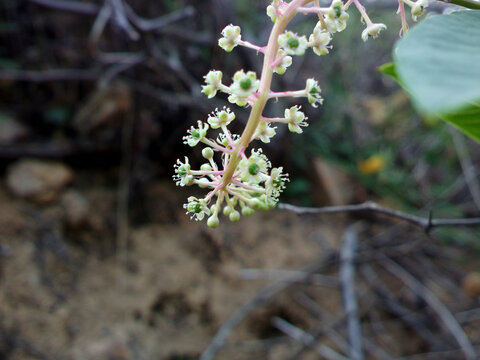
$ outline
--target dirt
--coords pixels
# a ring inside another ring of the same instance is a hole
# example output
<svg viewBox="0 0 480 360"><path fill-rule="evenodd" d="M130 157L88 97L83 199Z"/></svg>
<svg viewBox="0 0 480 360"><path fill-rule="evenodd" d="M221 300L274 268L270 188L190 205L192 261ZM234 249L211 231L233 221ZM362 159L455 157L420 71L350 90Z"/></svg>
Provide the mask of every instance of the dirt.
<svg viewBox="0 0 480 360"><path fill-rule="evenodd" d="M0 343L1 359L195 359L209 343L216 330L234 310L256 294L266 281L240 280L240 268L277 269L300 269L321 256L324 246L318 239L335 241L337 232L325 225L284 212L257 213L234 224L226 222L217 230L210 229L203 224L192 221L184 214L181 204L186 194L167 182L156 182L146 190L145 212L156 221L129 228L127 249L116 249L116 190L105 187L75 188L74 184L69 190L84 197L91 207L89 218L82 227L71 228L61 200L45 205L36 205L20 199L7 192L3 183L0 189L0 242L2 253L0 260L0 337L5 344ZM270 323L271 312L301 319L285 304L279 303L268 310L254 315L237 332L237 341L266 337L275 332ZM234 351L229 358L237 358Z"/></svg>

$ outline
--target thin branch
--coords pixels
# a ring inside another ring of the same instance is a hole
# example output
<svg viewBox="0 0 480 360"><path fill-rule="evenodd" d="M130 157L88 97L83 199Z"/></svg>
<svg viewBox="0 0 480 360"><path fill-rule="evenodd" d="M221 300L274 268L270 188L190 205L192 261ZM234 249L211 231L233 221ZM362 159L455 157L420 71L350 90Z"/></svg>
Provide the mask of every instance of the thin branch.
<svg viewBox="0 0 480 360"><path fill-rule="evenodd" d="M192 17L195 13L195 9L191 6L187 6L169 14L164 15L157 18L150 19L146 19L137 15L131 7L127 4L125 4L125 10L128 17L131 22L138 28L143 31L148 32L157 30L160 28L181 20L188 17Z"/></svg>
<svg viewBox="0 0 480 360"><path fill-rule="evenodd" d="M88 81L97 79L100 73L100 68L92 68L90 69L54 69L35 71L9 69L11 70L0 70L0 79L7 80L37 82L62 81L79 80L84 80Z"/></svg>
<svg viewBox="0 0 480 360"><path fill-rule="evenodd" d="M453 315L448 309L435 295L432 291L416 279L406 270L397 263L385 256L380 263L386 270L399 279L418 296L423 299L438 316L444 325L450 332L461 348L467 360L473 360L477 359L476 352L468 337Z"/></svg>
<svg viewBox="0 0 480 360"><path fill-rule="evenodd" d="M198 360L212 360L220 349L224 346L227 339L230 334L239 323L253 310L258 306L265 303L276 294L289 286L289 283L281 281L279 282L274 282L269 284L259 291L258 294L249 300L236 310L220 327L217 331L211 342L203 352ZM304 272L315 272L322 268L326 262L330 259L330 254L325 254L319 261L312 264L303 269Z"/></svg>
<svg viewBox="0 0 480 360"><path fill-rule="evenodd" d="M273 325L279 330L297 341L309 347L314 350L319 354L326 359L331 360L348 360L348 359L331 348L327 346L317 342L314 336L308 333L286 321L275 316L272 320Z"/></svg>
<svg viewBox="0 0 480 360"><path fill-rule="evenodd" d="M93 3L82 2L78 1L53 0L31 0L29 1L43 6L60 10L65 11L73 12L82 14L95 15L99 10L99 6Z"/></svg>
<svg viewBox="0 0 480 360"><path fill-rule="evenodd" d="M362 341L361 328L358 317L357 311L358 309L354 285L355 281L355 271L354 264L355 253L357 246L358 237L357 232L354 226L350 226L345 232L343 238L343 243L340 254L340 261L341 259L339 274L345 310L347 316L348 328L348 336L351 347L350 348L350 356L352 360L360 360L364 359L364 356L362 348Z"/></svg>
<svg viewBox="0 0 480 360"><path fill-rule="evenodd" d="M330 287L334 287L338 286L338 281L335 277L301 271L278 270L264 269L240 269L240 277L245 280L271 280L287 282L295 282L308 283L319 286Z"/></svg>
<svg viewBox="0 0 480 360"><path fill-rule="evenodd" d="M435 227L456 226L480 226L480 217L455 219L435 219L420 217L382 206L374 202L368 201L360 204L339 206L315 207L302 207L289 204L279 204L278 209L288 210L300 215L303 214L330 214L341 213L364 212L372 212L381 214L408 222L409 223L417 226L427 231Z"/></svg>

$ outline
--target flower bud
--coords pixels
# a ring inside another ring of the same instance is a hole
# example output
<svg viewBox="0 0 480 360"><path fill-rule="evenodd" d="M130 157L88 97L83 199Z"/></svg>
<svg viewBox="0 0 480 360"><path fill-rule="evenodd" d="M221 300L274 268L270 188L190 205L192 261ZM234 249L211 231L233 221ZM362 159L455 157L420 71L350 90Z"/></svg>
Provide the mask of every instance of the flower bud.
<svg viewBox="0 0 480 360"><path fill-rule="evenodd" d="M212 148L208 147L205 147L202 151L202 155L205 159L209 160L213 158L213 156L214 152Z"/></svg>
<svg viewBox="0 0 480 360"><path fill-rule="evenodd" d="M218 227L219 223L219 220L217 215L213 215L209 217L207 221L207 225L212 228L214 228Z"/></svg>
<svg viewBox="0 0 480 360"><path fill-rule="evenodd" d="M230 221L235 222L239 221L240 217L240 213L237 211L236 210L232 211L229 215L229 217Z"/></svg>

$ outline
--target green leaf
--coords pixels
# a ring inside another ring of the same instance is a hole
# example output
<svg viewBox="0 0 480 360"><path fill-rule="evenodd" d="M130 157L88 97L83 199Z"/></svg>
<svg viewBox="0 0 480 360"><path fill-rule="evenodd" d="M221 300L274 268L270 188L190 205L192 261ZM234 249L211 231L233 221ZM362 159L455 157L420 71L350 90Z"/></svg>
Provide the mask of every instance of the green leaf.
<svg viewBox="0 0 480 360"><path fill-rule="evenodd" d="M477 104L480 100L480 10L471 11L461 11L446 15L435 16L427 19L410 30L406 36L397 43L394 50L395 70L398 77L398 81L409 93L416 108L425 115L435 115L451 123L480 142L480 108Z"/></svg>
<svg viewBox="0 0 480 360"><path fill-rule="evenodd" d="M394 62L390 62L379 66L379 67L376 69L382 73L391 77L397 81L398 81L398 76L395 68L395 64Z"/></svg>
<svg viewBox="0 0 480 360"><path fill-rule="evenodd" d="M440 115L440 118L452 124L471 137L480 143L480 104L474 104L454 113Z"/></svg>

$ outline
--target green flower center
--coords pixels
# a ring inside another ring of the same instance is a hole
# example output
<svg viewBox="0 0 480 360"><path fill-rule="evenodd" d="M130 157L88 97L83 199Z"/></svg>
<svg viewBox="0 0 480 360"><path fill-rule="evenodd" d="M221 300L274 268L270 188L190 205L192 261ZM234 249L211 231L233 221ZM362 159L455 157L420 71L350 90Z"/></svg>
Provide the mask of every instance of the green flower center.
<svg viewBox="0 0 480 360"><path fill-rule="evenodd" d="M287 42L287 43L290 48L297 48L299 45L299 41L297 39L293 38L289 38Z"/></svg>
<svg viewBox="0 0 480 360"><path fill-rule="evenodd" d="M187 170L186 170L185 166L180 166L178 169L178 174L181 176L185 176L187 174Z"/></svg>
<svg viewBox="0 0 480 360"><path fill-rule="evenodd" d="M248 78L246 78L240 81L240 87L244 90L249 90L251 88L252 84L251 80Z"/></svg>
<svg viewBox="0 0 480 360"><path fill-rule="evenodd" d="M342 7L340 6L336 6L332 9L334 9L336 18L339 18L341 16L342 12Z"/></svg>
<svg viewBox="0 0 480 360"><path fill-rule="evenodd" d="M248 168L248 170L249 174L253 175L257 175L258 174L260 170L260 166L258 164L255 163L251 164Z"/></svg>
<svg viewBox="0 0 480 360"><path fill-rule="evenodd" d="M198 202L197 204L195 204L193 211L198 214L199 213L202 211L201 206Z"/></svg>
<svg viewBox="0 0 480 360"><path fill-rule="evenodd" d="M318 89L316 87L312 87L310 91L308 92L313 95L314 95L319 93Z"/></svg>
<svg viewBox="0 0 480 360"><path fill-rule="evenodd" d="M194 130L191 132L191 136L194 138L198 138L196 139L200 138L200 132L198 130Z"/></svg>

